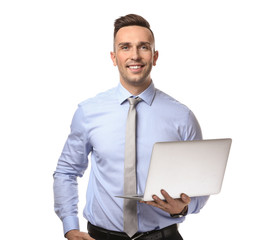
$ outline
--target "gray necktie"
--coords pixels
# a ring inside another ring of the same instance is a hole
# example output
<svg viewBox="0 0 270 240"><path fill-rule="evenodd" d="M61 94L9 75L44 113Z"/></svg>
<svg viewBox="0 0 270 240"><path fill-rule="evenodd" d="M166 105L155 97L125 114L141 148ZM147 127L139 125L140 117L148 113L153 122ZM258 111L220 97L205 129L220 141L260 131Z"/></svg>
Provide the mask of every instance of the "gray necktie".
<svg viewBox="0 0 270 240"><path fill-rule="evenodd" d="M124 179L124 195L131 195L136 194L137 190L136 183L136 107L137 103L142 100L139 98L130 98L128 99L130 106L127 119L126 132L125 155ZM123 216L124 218L124 233L125 231L130 238L136 233L138 229L137 214L137 201L133 200L125 199L124 202Z"/></svg>

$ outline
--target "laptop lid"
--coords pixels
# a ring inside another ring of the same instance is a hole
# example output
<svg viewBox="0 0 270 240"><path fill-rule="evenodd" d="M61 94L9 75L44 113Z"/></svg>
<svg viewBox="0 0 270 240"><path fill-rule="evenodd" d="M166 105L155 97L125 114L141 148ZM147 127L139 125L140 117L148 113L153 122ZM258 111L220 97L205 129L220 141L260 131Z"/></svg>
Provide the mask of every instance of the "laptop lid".
<svg viewBox="0 0 270 240"><path fill-rule="evenodd" d="M165 190L174 198L179 198L181 193L184 193L191 197L210 195L219 193L221 189L226 167L232 140L228 138L226 139L200 140L192 141L162 142L155 143L153 147L150 165L143 199L144 201L152 200L153 193L162 199L164 199L160 192L161 188Z"/></svg>

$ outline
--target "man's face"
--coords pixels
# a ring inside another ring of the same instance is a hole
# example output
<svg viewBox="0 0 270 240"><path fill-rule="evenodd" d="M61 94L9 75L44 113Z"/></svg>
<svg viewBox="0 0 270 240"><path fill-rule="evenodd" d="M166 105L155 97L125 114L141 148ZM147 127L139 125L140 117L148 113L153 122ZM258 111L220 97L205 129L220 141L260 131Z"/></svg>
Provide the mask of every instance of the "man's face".
<svg viewBox="0 0 270 240"><path fill-rule="evenodd" d="M119 30L116 35L115 40L114 52L111 52L111 57L115 66L118 66L119 71L120 75L120 82L125 86L131 86L136 87L149 85L151 81L150 74L153 64L155 67L158 56L158 52L154 50L154 40L152 35L149 29L143 27L137 26L127 26L129 27L124 27Z"/></svg>

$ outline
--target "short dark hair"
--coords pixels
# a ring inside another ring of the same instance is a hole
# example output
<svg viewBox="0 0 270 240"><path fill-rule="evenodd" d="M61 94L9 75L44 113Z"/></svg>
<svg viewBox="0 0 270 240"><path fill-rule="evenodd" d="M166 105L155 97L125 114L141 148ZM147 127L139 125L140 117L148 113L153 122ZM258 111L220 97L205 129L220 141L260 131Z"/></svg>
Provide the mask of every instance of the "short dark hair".
<svg viewBox="0 0 270 240"><path fill-rule="evenodd" d="M115 38L117 33L121 28L129 26L139 26L144 27L150 30L151 33L153 37L153 41L154 39L154 35L150 27L150 25L148 21L142 17L138 15L134 14L127 14L129 15L123 16L115 20L114 25L114 40Z"/></svg>

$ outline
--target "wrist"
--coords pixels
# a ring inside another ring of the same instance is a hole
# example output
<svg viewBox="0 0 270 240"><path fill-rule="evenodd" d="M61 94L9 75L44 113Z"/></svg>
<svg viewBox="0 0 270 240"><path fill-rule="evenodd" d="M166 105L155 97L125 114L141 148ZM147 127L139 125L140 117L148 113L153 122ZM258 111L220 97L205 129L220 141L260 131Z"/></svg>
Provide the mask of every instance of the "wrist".
<svg viewBox="0 0 270 240"><path fill-rule="evenodd" d="M64 235L66 235L69 231L74 230L79 230L80 228L79 224L79 220L77 216L68 216L66 217L62 220L63 224Z"/></svg>
<svg viewBox="0 0 270 240"><path fill-rule="evenodd" d="M65 238L69 239L74 236L76 236L79 231L80 230L74 229L69 231L65 234Z"/></svg>
<svg viewBox="0 0 270 240"><path fill-rule="evenodd" d="M183 210L179 213L174 214L170 214L170 216L174 218L178 218L186 216L188 212L188 205L186 205Z"/></svg>

